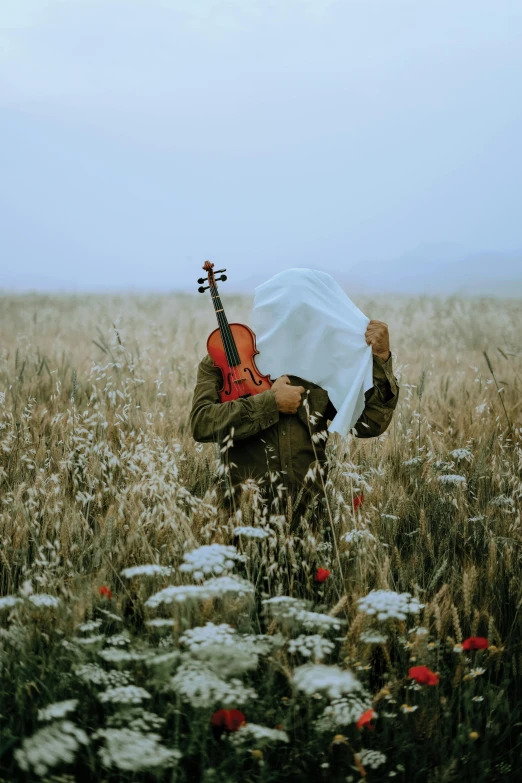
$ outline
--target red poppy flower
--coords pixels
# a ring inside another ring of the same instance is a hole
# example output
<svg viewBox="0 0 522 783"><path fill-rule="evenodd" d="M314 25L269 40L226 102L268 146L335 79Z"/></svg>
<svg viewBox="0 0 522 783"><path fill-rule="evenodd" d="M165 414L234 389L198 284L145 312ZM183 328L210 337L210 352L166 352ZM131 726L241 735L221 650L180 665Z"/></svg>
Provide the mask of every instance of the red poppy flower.
<svg viewBox="0 0 522 783"><path fill-rule="evenodd" d="M462 645L462 649L467 651L487 649L489 645L488 639L483 637L478 637L472 636L463 641Z"/></svg>
<svg viewBox="0 0 522 783"><path fill-rule="evenodd" d="M99 588L99 592L101 596L111 600L112 597L112 593L110 589L106 586L104 585L100 587Z"/></svg>
<svg viewBox="0 0 522 783"><path fill-rule="evenodd" d="M329 577L331 572L328 570L323 568L319 568L315 576L315 581L322 583L324 583L328 577Z"/></svg>
<svg viewBox="0 0 522 783"><path fill-rule="evenodd" d="M211 719L211 724L216 727L223 729L229 732L235 732L239 729L241 725L246 724L246 719L243 713L236 709L220 709L214 713Z"/></svg>
<svg viewBox="0 0 522 783"><path fill-rule="evenodd" d="M374 717L374 713L373 709L367 709L361 716L358 720L356 725L359 730L366 726L369 730L374 730L375 727L371 724L371 721Z"/></svg>
<svg viewBox="0 0 522 783"><path fill-rule="evenodd" d="M431 686L439 684L439 677L426 666L416 666L409 669L408 676L410 678L422 685L427 685Z"/></svg>
<svg viewBox="0 0 522 783"><path fill-rule="evenodd" d="M353 506L354 510L356 510L362 505L364 501L364 497L363 493L360 493L353 498Z"/></svg>

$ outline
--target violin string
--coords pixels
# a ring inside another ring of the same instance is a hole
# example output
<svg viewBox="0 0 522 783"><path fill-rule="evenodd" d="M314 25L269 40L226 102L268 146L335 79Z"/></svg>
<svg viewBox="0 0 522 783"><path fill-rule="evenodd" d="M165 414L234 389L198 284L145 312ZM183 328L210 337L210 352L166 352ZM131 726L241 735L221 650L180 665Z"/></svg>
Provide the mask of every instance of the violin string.
<svg viewBox="0 0 522 783"><path fill-rule="evenodd" d="M221 314L216 310L216 314L219 326L226 358L227 360L227 365L228 369L232 372L232 367L230 366L229 359L232 355L232 347L227 340L227 335L225 325L222 318ZM216 284L211 284L210 287L211 291L211 295L213 299L219 298L221 304L221 302L217 288Z"/></svg>
<svg viewBox="0 0 522 783"><path fill-rule="evenodd" d="M230 365L229 356L233 359L234 345L233 337L230 329L230 335L232 338L232 343L231 343L227 332L226 325L220 317L220 313L216 313L221 330L220 331L224 345L225 353L227 360L227 364L232 380L239 380L240 376L237 367ZM214 283L211 287L211 294L214 298L214 294L213 290L214 288L215 294L221 302L216 284ZM236 354L238 349L236 345Z"/></svg>
<svg viewBox="0 0 522 783"><path fill-rule="evenodd" d="M230 329L230 337L226 328L226 324L223 324L223 329L221 333L223 338L224 343L228 346L229 350L230 357L233 358L234 348L234 343L232 334ZM232 380L239 380L240 375L237 366L231 365L228 360L228 356L227 351L225 346L225 353L227 357L227 365L229 369ZM229 341L231 337L232 342ZM237 352L237 346L236 348L236 354Z"/></svg>

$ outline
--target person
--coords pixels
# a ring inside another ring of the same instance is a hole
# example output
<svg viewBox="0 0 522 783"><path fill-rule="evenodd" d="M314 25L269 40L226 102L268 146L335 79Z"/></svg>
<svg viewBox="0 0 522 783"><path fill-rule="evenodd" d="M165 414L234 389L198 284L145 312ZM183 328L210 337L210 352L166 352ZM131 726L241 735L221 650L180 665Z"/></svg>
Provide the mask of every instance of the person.
<svg viewBox="0 0 522 783"><path fill-rule="evenodd" d="M228 470L229 487L220 497L231 510L234 506L234 497L248 479L254 479L266 497L276 498L275 488L282 483L294 508L296 520L323 494L328 474L326 448L329 432L352 433L360 439L380 436L389 426L399 398L399 384L394 374L388 326L385 322L365 317L329 275L315 270L291 269L281 273L257 288L254 315L256 342L259 352L255 362L263 375L269 369L277 375L269 389L255 395L221 403L218 395L223 383L221 371L207 354L199 363L189 419L191 434L195 441L226 444L220 455ZM334 426L342 410L341 424ZM283 366L290 371L277 373Z"/></svg>

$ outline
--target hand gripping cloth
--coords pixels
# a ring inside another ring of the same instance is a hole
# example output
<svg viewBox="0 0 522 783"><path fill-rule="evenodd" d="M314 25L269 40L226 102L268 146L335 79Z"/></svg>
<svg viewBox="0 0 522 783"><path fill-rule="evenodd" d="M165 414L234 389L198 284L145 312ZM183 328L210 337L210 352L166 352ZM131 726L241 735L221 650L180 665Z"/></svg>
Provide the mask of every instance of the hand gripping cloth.
<svg viewBox="0 0 522 783"><path fill-rule="evenodd" d="M256 365L262 374L269 374L273 380L282 375L294 375L318 385L327 391L337 413L328 428L328 432L336 432L345 437L363 412L365 402L364 393L373 386L373 362L371 346L366 344L365 331L370 319L362 313L330 275L322 271L303 268L290 268L279 273L255 288L251 323L256 336L256 346L260 353L255 357Z"/></svg>

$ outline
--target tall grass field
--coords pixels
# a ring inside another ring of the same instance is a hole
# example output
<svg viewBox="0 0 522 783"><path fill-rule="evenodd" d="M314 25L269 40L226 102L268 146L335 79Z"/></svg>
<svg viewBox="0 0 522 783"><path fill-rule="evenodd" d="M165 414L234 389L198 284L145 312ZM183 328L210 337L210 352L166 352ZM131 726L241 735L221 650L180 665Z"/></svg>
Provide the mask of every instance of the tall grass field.
<svg viewBox="0 0 522 783"><path fill-rule="evenodd" d="M389 429L376 440L330 437L323 527L311 529L307 515L296 520L282 490L265 505L253 481L234 496L235 513L219 507L217 485L224 477L219 454L231 444L194 443L188 421L197 368L216 320L209 300L197 295L2 295L0 311L0 781L230 783L402 781L410 783L522 780L522 303L514 299L353 298L367 316L387 322L401 397ZM229 320L249 323L250 297L222 296Z"/></svg>

